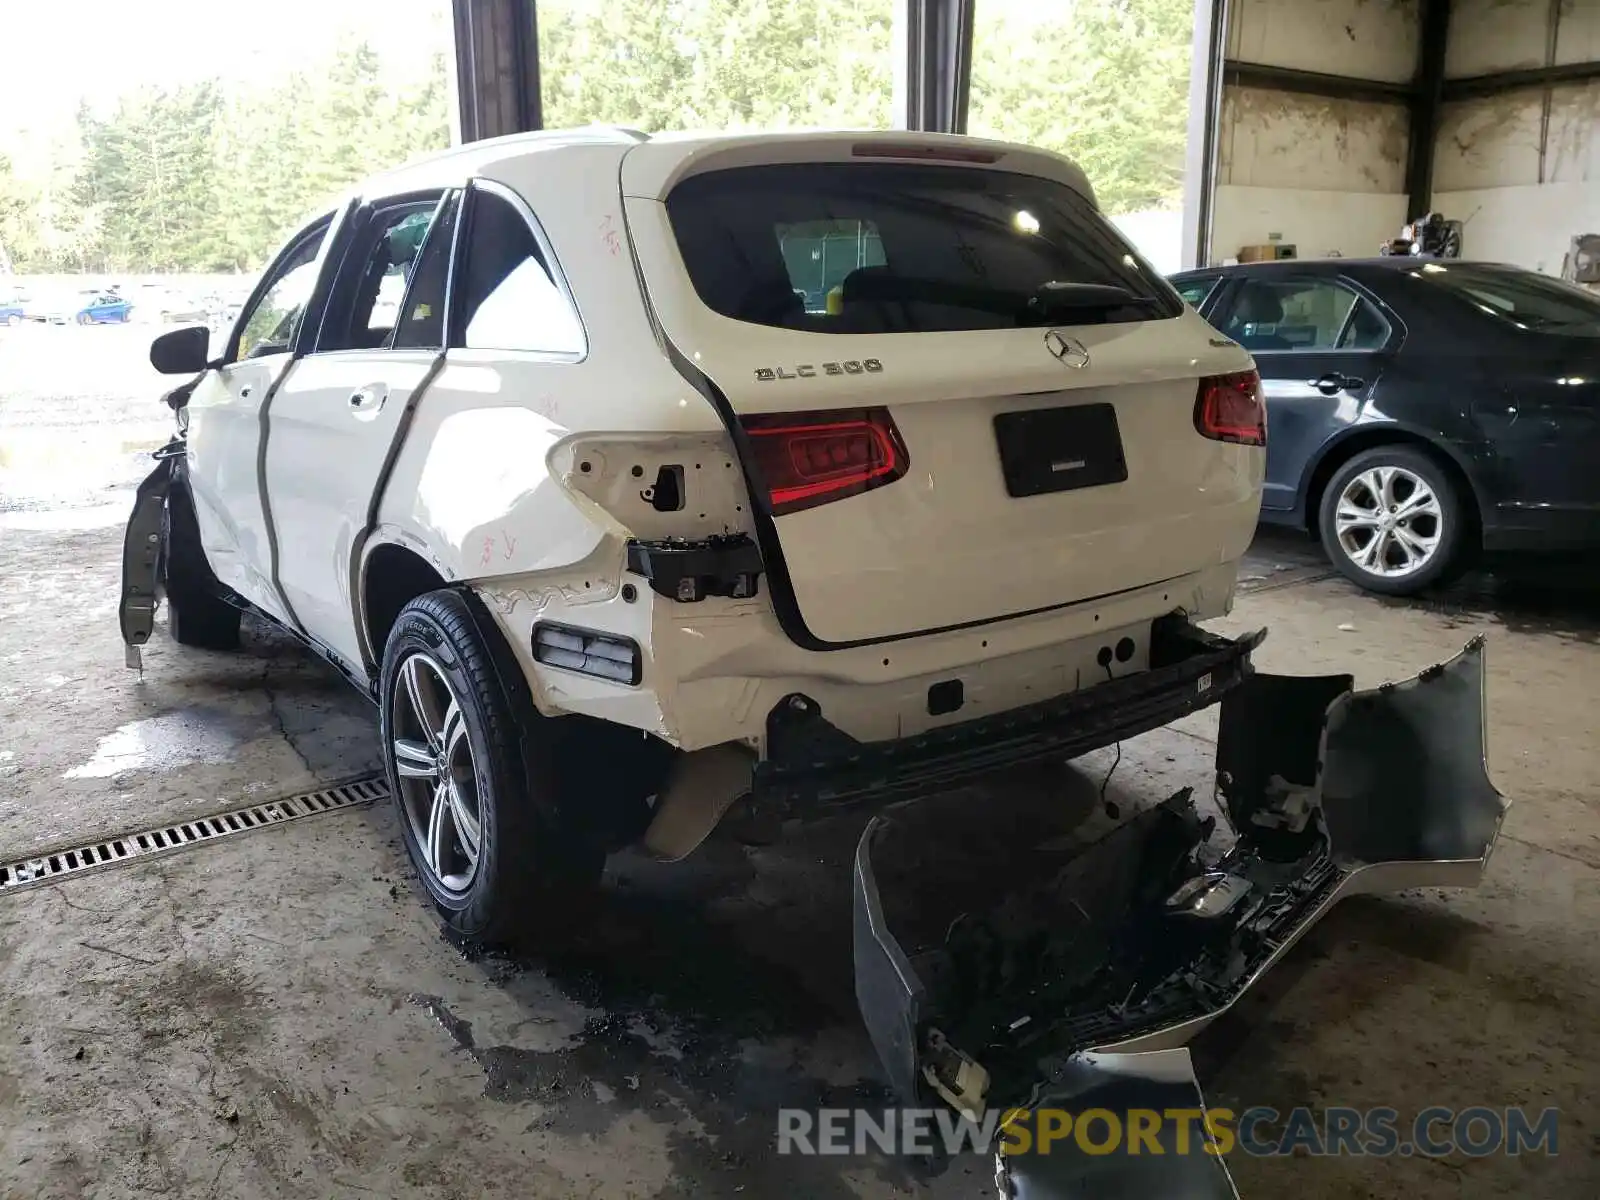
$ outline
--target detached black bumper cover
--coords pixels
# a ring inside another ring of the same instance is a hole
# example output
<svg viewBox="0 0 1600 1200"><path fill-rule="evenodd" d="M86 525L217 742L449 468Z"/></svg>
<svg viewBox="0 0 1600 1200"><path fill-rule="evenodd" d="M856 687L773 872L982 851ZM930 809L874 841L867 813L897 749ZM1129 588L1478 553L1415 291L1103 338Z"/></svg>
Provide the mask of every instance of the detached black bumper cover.
<svg viewBox="0 0 1600 1200"><path fill-rule="evenodd" d="M768 720L768 757L754 770L753 793L758 802L842 804L869 798L875 803L923 796L950 789L1004 767L1038 760L1071 758L1154 729L1218 701L1251 674L1249 656L1266 635L1262 631L1233 641L1207 632L1174 615L1153 623L1149 669L1036 704L886 742L860 743L828 722L813 700L793 695L775 709Z"/></svg>
<svg viewBox="0 0 1600 1200"><path fill-rule="evenodd" d="M150 638L159 597L161 539L166 498L172 484L173 459L182 452L182 443L174 440L156 454L158 464L136 490L133 512L125 529L119 609L119 621L128 667L140 667L141 648Z"/></svg>
<svg viewBox="0 0 1600 1200"><path fill-rule="evenodd" d="M970 913L920 943L903 944L887 914L913 909L884 903L873 864L874 846L895 833L894 821L880 816L868 825L856 854L854 939L857 1001L887 1077L909 1104L937 1097L968 1114L1018 1105L1075 1109L1084 1087L1123 1087L1110 1077L1160 1076L1139 1086L1154 1095L1180 1079L1175 1060L1145 1059L1180 1047L1225 1011L1341 898L1355 894L1478 884L1509 804L1489 778L1485 761L1483 642L1476 638L1460 655L1407 681L1357 693L1349 676L1303 678L1252 674L1223 699L1216 765L1223 814L1201 816L1188 788L1125 821L1100 840L1025 880L1007 879L1003 903ZM1181 1182L1124 1151L1090 1162L1001 1155L1002 1194L1051 1200L1088 1196L1224 1197L1232 1187L1213 1154L1180 1159L1195 1173ZM1235 836L1217 837L1217 816L1224 818Z"/></svg>

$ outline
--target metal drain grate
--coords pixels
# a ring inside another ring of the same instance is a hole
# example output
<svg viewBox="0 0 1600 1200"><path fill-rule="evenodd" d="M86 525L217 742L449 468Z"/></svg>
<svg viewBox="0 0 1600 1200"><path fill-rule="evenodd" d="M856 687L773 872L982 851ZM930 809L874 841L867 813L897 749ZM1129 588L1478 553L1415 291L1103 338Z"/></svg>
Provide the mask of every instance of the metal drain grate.
<svg viewBox="0 0 1600 1200"><path fill-rule="evenodd" d="M384 776L372 776L295 796L217 813L154 829L137 832L80 847L52 852L35 858L0 864L0 892L51 882L73 874L171 852L267 826L367 804L388 797L388 785Z"/></svg>

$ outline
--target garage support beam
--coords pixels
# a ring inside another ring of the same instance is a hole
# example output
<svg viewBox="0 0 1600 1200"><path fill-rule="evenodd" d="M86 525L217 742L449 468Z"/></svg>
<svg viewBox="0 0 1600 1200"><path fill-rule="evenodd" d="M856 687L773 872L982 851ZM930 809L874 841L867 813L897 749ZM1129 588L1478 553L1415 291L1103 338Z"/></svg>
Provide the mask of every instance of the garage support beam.
<svg viewBox="0 0 1600 1200"><path fill-rule="evenodd" d="M1411 84L1344 76L1230 59L1225 61L1223 70L1224 82L1229 85L1261 88L1333 99L1395 103L1409 102L1413 90Z"/></svg>
<svg viewBox="0 0 1600 1200"><path fill-rule="evenodd" d="M454 32L455 132L457 142L467 142L542 128L542 115L535 0L452 0Z"/></svg>
<svg viewBox="0 0 1600 1200"><path fill-rule="evenodd" d="M1407 169L1408 220L1420 217L1431 209L1433 176L1440 110L1444 95L1444 75L1451 0L1423 0L1418 61L1410 104L1409 145Z"/></svg>
<svg viewBox="0 0 1600 1200"><path fill-rule="evenodd" d="M1229 12L1229 0L1195 0L1195 31L1192 44L1188 128L1185 170L1181 266L1186 269L1207 265L1210 260L1212 217L1218 167L1220 122Z"/></svg>
<svg viewBox="0 0 1600 1200"><path fill-rule="evenodd" d="M1450 101L1486 97L1516 90L1565 84L1585 83L1600 80L1600 61L1587 61L1508 71L1449 80L1444 83L1443 100Z"/></svg>
<svg viewBox="0 0 1600 1200"><path fill-rule="evenodd" d="M906 7L906 129L965 134L968 114L975 0L900 0Z"/></svg>

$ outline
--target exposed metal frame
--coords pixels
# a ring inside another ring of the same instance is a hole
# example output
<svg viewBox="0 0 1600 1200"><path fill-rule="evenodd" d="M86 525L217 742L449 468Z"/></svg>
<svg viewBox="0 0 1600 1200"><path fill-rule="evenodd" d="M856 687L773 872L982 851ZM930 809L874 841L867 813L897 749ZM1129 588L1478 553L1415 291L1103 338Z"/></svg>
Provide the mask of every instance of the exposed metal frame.
<svg viewBox="0 0 1600 1200"><path fill-rule="evenodd" d="M1449 102L1488 97L1522 89L1545 88L1544 116L1542 120L1540 180L1544 179L1544 147L1547 140L1551 91L1555 86L1600 81L1600 61L1558 64L1553 61L1562 0L1551 0L1544 66L1452 79L1445 78L1445 58L1453 0L1422 0L1418 57L1412 80L1405 82L1357 78L1219 57L1224 85L1259 88L1329 99L1405 105L1409 112L1409 142L1406 176L1409 218L1417 218L1431 209L1436 148L1442 106ZM1198 203L1185 206L1198 212L1199 229L1185 228L1185 252L1195 252L1195 267L1208 263L1214 180L1208 172L1202 180ZM1202 115L1190 114L1190 141L1202 131L1209 157L1201 165L1213 160L1216 128L1221 100L1220 92ZM1225 0L1197 0L1197 30L1208 9ZM1202 102L1200 91L1191 89L1191 105ZM1192 144L1189 168L1192 177L1197 165ZM1196 71L1202 66L1197 52Z"/></svg>
<svg viewBox="0 0 1600 1200"><path fill-rule="evenodd" d="M1451 0L1423 0L1417 68L1410 103L1409 140L1406 185L1408 196L1408 219L1419 217L1431 209L1432 189L1440 111L1444 95L1445 79L1444 75L1451 6Z"/></svg>
<svg viewBox="0 0 1600 1200"><path fill-rule="evenodd" d="M1230 5L1228 0L1196 0L1194 41L1192 50L1188 129L1185 165L1182 242L1180 266L1185 269L1204 266L1209 261L1216 180L1220 153L1220 117Z"/></svg>
<svg viewBox="0 0 1600 1200"><path fill-rule="evenodd" d="M1487 97L1523 89L1600 81L1600 60L1555 64L1449 79L1443 77L1443 44L1447 35L1450 0L1427 0L1423 8L1419 67L1416 77L1409 83L1332 74L1226 58L1223 63L1224 81L1230 85L1254 87L1334 99L1411 104L1438 88L1437 103ZM1431 76L1429 60L1437 54L1437 83Z"/></svg>
<svg viewBox="0 0 1600 1200"><path fill-rule="evenodd" d="M1327 98L1388 103L1404 103L1410 100L1414 91L1412 83L1366 79L1229 59L1223 62L1223 81L1229 85L1261 88Z"/></svg>
<svg viewBox="0 0 1600 1200"><path fill-rule="evenodd" d="M1600 61L1586 61L1513 70L1447 80L1443 84L1443 100L1450 101L1488 97L1522 89L1584 83L1600 80Z"/></svg>
<svg viewBox="0 0 1600 1200"><path fill-rule="evenodd" d="M543 119L536 0L452 0L454 40L454 94L453 131L457 141L465 142L542 128ZM904 31L904 44L894 47L904 66L903 113L897 114L911 130L964 133L967 126L976 0L899 0L898 24Z"/></svg>
<svg viewBox="0 0 1600 1200"><path fill-rule="evenodd" d="M969 106L975 0L900 0L906 7L906 50L905 127L910 130L965 134Z"/></svg>
<svg viewBox="0 0 1600 1200"><path fill-rule="evenodd" d="M461 143L542 128L542 102L535 0L452 0L455 72L455 134Z"/></svg>

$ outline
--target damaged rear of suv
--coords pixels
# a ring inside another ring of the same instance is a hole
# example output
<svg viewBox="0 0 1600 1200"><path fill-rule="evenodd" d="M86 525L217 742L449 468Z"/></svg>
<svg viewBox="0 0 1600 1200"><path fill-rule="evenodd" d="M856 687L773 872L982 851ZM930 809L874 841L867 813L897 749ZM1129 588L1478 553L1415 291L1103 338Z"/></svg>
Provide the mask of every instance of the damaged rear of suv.
<svg viewBox="0 0 1600 1200"><path fill-rule="evenodd" d="M165 334L151 350L158 368L195 378L171 395L185 431L141 490L125 551L123 630L135 663L164 593L177 641L216 648L236 642L241 609L278 623L325 657L378 704L383 751L407 849L446 923L469 938L511 937L560 890L597 879L607 853L632 844L661 859L682 859L731 812L764 823L945 792L1008 765L1076 756L1261 687L1248 661L1257 640L1213 636L1198 623L1226 613L1259 507L1266 437L1260 384L1248 353L1207 326L1103 219L1084 174L1061 156L1003 143L906 133L679 138L588 129L484 141L373 179L289 239L214 359L200 330ZM1023 1023L1070 1048L1110 1044L1203 1016L1194 997L1244 985L1372 844L1344 830L1303 751L1280 765L1258 746L1223 765L1240 782L1232 843L1177 800L1138 816L1026 907L1041 946L1040 1006ZM972 1064L1005 1081L1034 1050L995 1032L1015 1001L988 971L1016 950L978 921L945 947L932 985L878 913L870 863L877 825L858 862L863 1010L895 1082L974 1104ZM1281 797L1256 775L1263 762L1292 787ZM1058 925L1050 901L1066 899L1079 925Z"/></svg>

